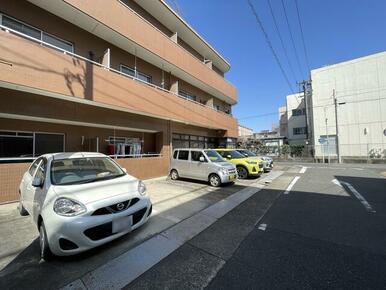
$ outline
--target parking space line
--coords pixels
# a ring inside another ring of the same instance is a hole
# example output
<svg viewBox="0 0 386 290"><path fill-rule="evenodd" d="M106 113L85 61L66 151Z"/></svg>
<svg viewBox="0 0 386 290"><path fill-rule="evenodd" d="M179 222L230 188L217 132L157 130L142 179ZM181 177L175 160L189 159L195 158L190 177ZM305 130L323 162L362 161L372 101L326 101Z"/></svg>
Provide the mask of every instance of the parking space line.
<svg viewBox="0 0 386 290"><path fill-rule="evenodd" d="M308 167L302 166L301 170L298 172L302 174L306 172L307 168Z"/></svg>
<svg viewBox="0 0 386 290"><path fill-rule="evenodd" d="M285 194L289 194L295 184L298 180L299 178L300 180L300 176L296 176L288 186L284 193Z"/></svg>
<svg viewBox="0 0 386 290"><path fill-rule="evenodd" d="M120 289L134 280L181 246L186 242L204 230L241 203L261 190L265 187L255 183L214 204L166 230L154 236L103 265L97 268L60 289L71 290L78 289L77 286L84 285L86 289ZM275 178L279 177L284 172L278 172Z"/></svg>
<svg viewBox="0 0 386 290"><path fill-rule="evenodd" d="M265 231L267 227L267 224L260 224L258 228L260 230Z"/></svg>
<svg viewBox="0 0 386 290"><path fill-rule="evenodd" d="M354 195L362 204L368 212L376 213L374 212L376 212L361 194L353 187L350 183L341 181L340 183L346 185L349 189Z"/></svg>

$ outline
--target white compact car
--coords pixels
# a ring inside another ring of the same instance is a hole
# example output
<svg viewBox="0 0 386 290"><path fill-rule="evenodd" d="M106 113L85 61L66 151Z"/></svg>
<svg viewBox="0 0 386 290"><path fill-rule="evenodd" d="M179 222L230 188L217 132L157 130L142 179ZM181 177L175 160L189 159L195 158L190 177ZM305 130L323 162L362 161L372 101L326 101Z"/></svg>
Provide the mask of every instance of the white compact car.
<svg viewBox="0 0 386 290"><path fill-rule="evenodd" d="M48 259L52 253L61 256L76 254L103 244L119 237L141 226L148 220L152 210L152 204L146 193L146 188L143 182L131 176L113 160L109 157L99 153L57 153L43 155L34 161L23 177L19 188L20 194L19 210L21 215L31 215L38 228L40 235L41 258Z"/></svg>

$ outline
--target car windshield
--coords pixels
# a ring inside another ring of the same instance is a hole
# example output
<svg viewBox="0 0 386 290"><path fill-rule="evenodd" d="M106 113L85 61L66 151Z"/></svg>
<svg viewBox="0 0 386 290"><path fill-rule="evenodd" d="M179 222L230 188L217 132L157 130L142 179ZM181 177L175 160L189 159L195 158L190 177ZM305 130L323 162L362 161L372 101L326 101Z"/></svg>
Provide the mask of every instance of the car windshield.
<svg viewBox="0 0 386 290"><path fill-rule="evenodd" d="M257 156L256 154L251 151L247 150L238 150L238 152L239 152L243 155L247 157L253 157Z"/></svg>
<svg viewBox="0 0 386 290"><path fill-rule="evenodd" d="M69 185L87 183L110 179L125 175L122 169L113 161L107 157L90 157L86 158L75 158L67 159L53 160L51 164L51 182L55 185Z"/></svg>
<svg viewBox="0 0 386 290"><path fill-rule="evenodd" d="M244 155L235 150L232 150L228 151L222 151L221 154L223 157L227 157L229 154L231 157L231 159L235 159L246 158Z"/></svg>
<svg viewBox="0 0 386 290"><path fill-rule="evenodd" d="M225 161L218 152L217 152L213 150L205 150L205 152L208 157L211 161L212 162L225 162Z"/></svg>

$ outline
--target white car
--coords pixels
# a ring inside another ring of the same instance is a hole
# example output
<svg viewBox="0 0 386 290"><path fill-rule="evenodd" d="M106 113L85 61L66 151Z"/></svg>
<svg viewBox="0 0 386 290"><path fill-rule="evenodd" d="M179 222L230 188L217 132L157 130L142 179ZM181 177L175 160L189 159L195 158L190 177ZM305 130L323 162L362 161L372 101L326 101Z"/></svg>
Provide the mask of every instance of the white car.
<svg viewBox="0 0 386 290"><path fill-rule="evenodd" d="M43 155L34 161L23 177L19 188L20 194L19 210L21 215L31 215L38 228L40 236L41 258L47 259L53 254L61 256L76 254L103 244L119 237L141 226L149 219L152 209L152 205L143 182L131 176L113 160L109 157L99 153L56 153Z"/></svg>

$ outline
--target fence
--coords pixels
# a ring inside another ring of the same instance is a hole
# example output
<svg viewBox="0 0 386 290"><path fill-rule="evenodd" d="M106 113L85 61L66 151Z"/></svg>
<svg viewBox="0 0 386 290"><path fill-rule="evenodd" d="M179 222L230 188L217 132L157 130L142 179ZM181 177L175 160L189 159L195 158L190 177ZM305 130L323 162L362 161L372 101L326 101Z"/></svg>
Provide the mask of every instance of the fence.
<svg viewBox="0 0 386 290"><path fill-rule="evenodd" d="M247 146L247 148L259 155L265 155L273 157L275 160L284 161L299 161L323 163L334 163L338 162L338 150L339 150L341 162L346 163L386 163L386 143L371 143L367 144L340 144L339 147L335 144L309 145L291 145L285 144L281 146L266 146L262 145L254 146Z"/></svg>

